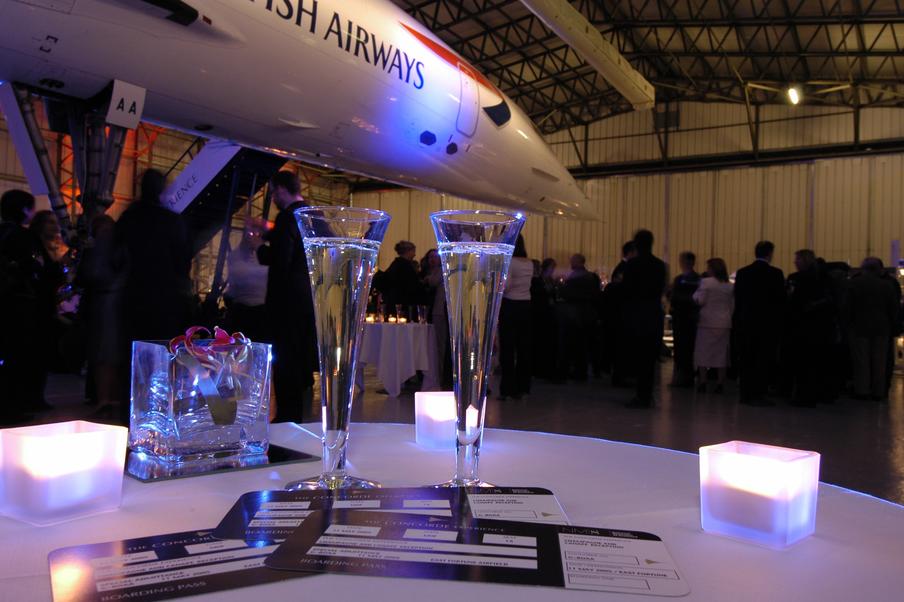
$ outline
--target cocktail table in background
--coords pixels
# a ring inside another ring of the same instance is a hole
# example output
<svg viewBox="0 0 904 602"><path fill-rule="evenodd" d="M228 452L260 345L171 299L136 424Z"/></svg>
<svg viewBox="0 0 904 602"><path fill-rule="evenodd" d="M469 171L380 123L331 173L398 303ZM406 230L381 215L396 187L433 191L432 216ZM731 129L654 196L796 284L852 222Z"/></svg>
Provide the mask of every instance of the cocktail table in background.
<svg viewBox="0 0 904 602"><path fill-rule="evenodd" d="M363 391L364 383L363 370L365 364L374 366L379 379L391 397L399 397L403 383L420 371L424 372L424 382L421 389L425 391L438 390L440 379L434 328L432 324L414 323L401 324L384 322L385 323L367 323L360 352L358 372L356 376L356 383Z"/></svg>

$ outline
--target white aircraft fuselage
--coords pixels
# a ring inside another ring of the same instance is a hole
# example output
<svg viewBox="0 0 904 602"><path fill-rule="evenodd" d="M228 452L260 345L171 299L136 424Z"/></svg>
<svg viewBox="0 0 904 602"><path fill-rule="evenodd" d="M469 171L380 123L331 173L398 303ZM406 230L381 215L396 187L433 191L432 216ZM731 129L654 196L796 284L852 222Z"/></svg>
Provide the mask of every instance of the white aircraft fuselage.
<svg viewBox="0 0 904 602"><path fill-rule="evenodd" d="M0 0L0 79L75 98L92 98L118 79L147 89L143 119L154 123L412 187L438 191L506 207L564 216L588 216L587 199L523 112L498 89L414 19L386 0Z"/></svg>

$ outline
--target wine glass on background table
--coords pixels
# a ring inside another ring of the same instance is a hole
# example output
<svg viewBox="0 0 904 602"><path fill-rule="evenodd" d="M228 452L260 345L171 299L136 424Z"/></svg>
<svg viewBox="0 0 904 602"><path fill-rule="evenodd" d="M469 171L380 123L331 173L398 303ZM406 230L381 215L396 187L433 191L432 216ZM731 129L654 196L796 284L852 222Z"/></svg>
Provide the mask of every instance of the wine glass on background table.
<svg viewBox="0 0 904 602"><path fill-rule="evenodd" d="M323 474L287 484L286 488L292 490L317 489L367 488L380 487L376 482L348 475L346 468L347 447L357 359L364 328L368 296L377 261L380 246L391 217L382 211L338 206L334 207L304 207L294 212L302 236L311 280L319 354L323 437Z"/></svg>
<svg viewBox="0 0 904 602"><path fill-rule="evenodd" d="M507 274L516 241L525 221L523 215L494 211L442 211L431 215L442 266L448 312L456 409L456 467L453 479L439 486L488 486L478 478L478 462L483 431L489 370L491 365L492 345Z"/></svg>

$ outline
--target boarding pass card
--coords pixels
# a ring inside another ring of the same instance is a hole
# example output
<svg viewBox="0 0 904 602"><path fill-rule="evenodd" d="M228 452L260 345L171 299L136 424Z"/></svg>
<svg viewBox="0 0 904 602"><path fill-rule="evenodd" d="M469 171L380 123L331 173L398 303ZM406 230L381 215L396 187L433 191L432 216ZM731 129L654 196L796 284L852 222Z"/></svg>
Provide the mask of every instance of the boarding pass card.
<svg viewBox="0 0 904 602"><path fill-rule="evenodd" d="M476 519L466 522L444 517L405 514L335 510L313 512L296 531L267 558L265 565L280 570L460 581L503 583L582 590L678 597L689 594L689 587L661 539L649 533L599 528Z"/></svg>
<svg viewBox="0 0 904 602"><path fill-rule="evenodd" d="M396 488L357 490L313 491L260 491L243 494L212 533L221 539L241 539L258 542L274 542L284 540L315 510L364 510L374 512L399 512L434 516L476 518L567 524L568 520L559 502L551 491L538 488L492 487L488 488Z"/></svg>
<svg viewBox="0 0 904 602"><path fill-rule="evenodd" d="M178 533L113 542L69 547L53 551L49 557L53 598L54 602L118 602L129 600L148 602L178 598L303 577L303 573L292 573L272 570L264 566L264 559L275 549L276 545L251 545L242 540L221 540L213 537L208 531Z"/></svg>

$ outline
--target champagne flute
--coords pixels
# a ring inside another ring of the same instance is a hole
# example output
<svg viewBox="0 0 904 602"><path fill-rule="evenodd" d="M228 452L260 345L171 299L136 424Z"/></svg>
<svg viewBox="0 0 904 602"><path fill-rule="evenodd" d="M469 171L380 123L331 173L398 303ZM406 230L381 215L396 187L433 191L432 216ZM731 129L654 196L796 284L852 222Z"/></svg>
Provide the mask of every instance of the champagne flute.
<svg viewBox="0 0 904 602"><path fill-rule="evenodd" d="M320 475L287 484L288 490L360 488L380 487L378 483L349 475L346 470L347 446L354 388L354 379L360 343L362 339L370 285L375 272L380 245L391 218L383 211L338 206L334 207L306 207L295 210L295 217L302 235L309 269L314 306L320 368L322 423L323 471Z"/></svg>
<svg viewBox="0 0 904 602"><path fill-rule="evenodd" d="M523 215L494 211L442 211L431 215L442 265L448 313L456 410L456 467L453 479L439 486L488 486L478 478L478 462L484 422L487 387L495 328L514 245L525 221Z"/></svg>

